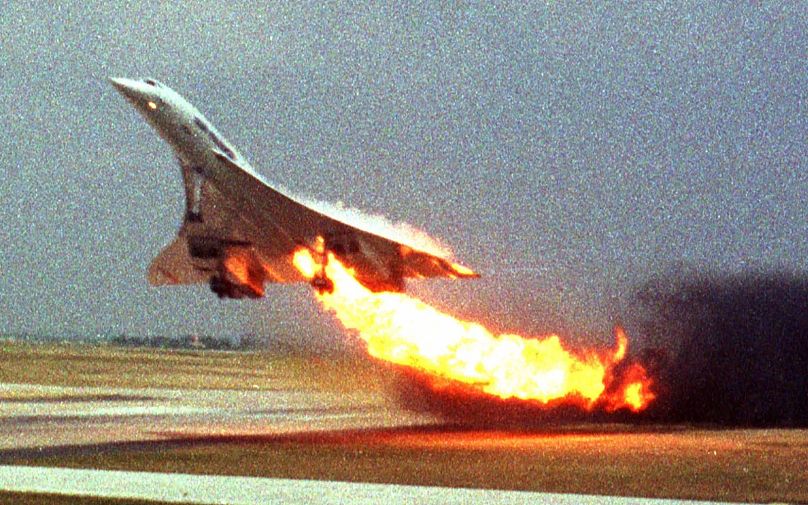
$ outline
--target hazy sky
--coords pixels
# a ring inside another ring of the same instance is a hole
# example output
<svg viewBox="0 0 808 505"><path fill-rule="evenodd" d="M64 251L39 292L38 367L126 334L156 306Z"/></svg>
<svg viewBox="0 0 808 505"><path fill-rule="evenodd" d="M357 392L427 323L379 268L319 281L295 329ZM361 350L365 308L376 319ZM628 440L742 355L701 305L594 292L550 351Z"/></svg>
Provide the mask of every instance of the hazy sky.
<svg viewBox="0 0 808 505"><path fill-rule="evenodd" d="M753 269L808 271L808 174L806 164L808 79L808 5L804 2L552 2L524 6L431 2L371 8L345 4L250 2L26 2L13 0L0 6L0 127L0 213L0 330L67 334L117 332L238 334L260 332L317 345L341 339L334 323L320 314L306 286L269 286L265 301L219 301L206 287L150 288L144 275L149 262L176 232L184 206L179 172L170 149L106 81L107 76L152 77L162 80L196 105L262 174L300 194L346 204L420 227L450 246L459 259L485 275L478 282L418 282L413 291L455 314L482 319L494 328L531 334L556 330L605 335L639 284L679 263L728 273Z"/></svg>

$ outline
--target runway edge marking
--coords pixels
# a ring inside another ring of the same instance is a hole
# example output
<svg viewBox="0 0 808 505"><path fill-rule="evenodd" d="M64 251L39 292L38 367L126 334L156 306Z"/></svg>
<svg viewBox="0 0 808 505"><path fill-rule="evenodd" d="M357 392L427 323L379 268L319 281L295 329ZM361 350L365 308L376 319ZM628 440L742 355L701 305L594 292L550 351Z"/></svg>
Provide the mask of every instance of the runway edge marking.
<svg viewBox="0 0 808 505"><path fill-rule="evenodd" d="M276 502L291 503L304 503L308 505L350 503L386 503L459 504L472 502L514 504L552 503L561 505L572 504L628 504L645 503L659 505L679 503L718 503L636 498L457 488L284 479L254 477L201 475L20 466L0 466L0 492L44 493L71 496L138 499L177 503L250 505Z"/></svg>

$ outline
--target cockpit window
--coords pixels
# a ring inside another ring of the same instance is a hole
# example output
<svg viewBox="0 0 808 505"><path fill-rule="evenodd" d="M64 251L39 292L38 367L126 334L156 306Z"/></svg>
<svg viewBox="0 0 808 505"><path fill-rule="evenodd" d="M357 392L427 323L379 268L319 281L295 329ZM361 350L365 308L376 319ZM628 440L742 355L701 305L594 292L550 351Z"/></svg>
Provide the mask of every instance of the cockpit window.
<svg viewBox="0 0 808 505"><path fill-rule="evenodd" d="M150 78L145 80L145 83L151 86L158 87L160 86L160 83L153 79Z"/></svg>

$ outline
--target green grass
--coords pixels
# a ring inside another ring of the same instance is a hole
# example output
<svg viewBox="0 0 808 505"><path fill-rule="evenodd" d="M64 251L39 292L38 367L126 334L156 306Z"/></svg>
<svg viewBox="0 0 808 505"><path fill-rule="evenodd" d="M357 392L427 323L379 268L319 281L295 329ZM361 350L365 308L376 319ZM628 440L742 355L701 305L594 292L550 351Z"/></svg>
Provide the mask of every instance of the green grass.
<svg viewBox="0 0 808 505"><path fill-rule="evenodd" d="M386 376L374 362L357 358L326 358L273 354L262 352L229 352L198 350L172 350L145 348L125 348L79 344L27 344L0 341L0 383L18 383L67 386L117 387L126 388L249 389L300 388L313 391L333 391L344 392L384 387Z"/></svg>

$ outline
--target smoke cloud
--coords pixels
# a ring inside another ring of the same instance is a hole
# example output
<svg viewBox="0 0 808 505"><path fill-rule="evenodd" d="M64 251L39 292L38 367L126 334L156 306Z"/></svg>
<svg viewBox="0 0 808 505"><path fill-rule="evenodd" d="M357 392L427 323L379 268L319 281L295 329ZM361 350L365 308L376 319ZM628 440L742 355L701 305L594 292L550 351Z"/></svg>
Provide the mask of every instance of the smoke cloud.
<svg viewBox="0 0 808 505"><path fill-rule="evenodd" d="M679 422L715 423L723 425L756 426L808 426L808 278L786 273L763 274L756 273L731 276L689 274L673 282L660 278L647 283L635 296L642 318L639 326L655 345L644 351L644 361L651 362L658 371L659 397L647 415L652 419Z"/></svg>
<svg viewBox="0 0 808 505"><path fill-rule="evenodd" d="M434 389L430 378L411 371L400 371L396 391L402 405L412 409L431 412L466 425L505 427L538 428L556 423L580 422L691 423L727 426L808 426L808 277L784 273L725 275L682 273L655 278L637 290L625 321L631 325L630 338L642 337L646 345L632 357L643 364L654 379L657 398L644 413L634 414L624 410L611 413L600 410L587 412L575 406L557 405L549 408L514 400L505 401L480 395L448 385Z"/></svg>

